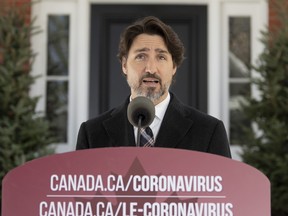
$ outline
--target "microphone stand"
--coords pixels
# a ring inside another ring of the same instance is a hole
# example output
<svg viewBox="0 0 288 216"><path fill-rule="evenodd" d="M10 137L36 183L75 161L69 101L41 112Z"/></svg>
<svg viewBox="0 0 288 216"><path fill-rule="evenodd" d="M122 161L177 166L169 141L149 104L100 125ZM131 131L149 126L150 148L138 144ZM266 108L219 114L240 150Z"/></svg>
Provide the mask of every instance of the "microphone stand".
<svg viewBox="0 0 288 216"><path fill-rule="evenodd" d="M141 115L140 115L138 120L137 137L136 147L140 147L140 132L142 120L143 116Z"/></svg>

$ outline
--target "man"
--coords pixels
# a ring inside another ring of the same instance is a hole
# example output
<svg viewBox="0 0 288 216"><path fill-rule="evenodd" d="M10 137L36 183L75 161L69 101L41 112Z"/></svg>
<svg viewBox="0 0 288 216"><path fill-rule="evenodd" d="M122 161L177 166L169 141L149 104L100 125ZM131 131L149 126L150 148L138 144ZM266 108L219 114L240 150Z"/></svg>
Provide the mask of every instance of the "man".
<svg viewBox="0 0 288 216"><path fill-rule="evenodd" d="M79 131L76 149L81 149L105 147L128 146L135 146L137 129L130 124L127 117L127 107L130 101L139 96L144 96L150 99L155 105L155 118L149 127L153 131L150 136L147 132L143 132L147 139L151 136L151 145L157 147L161 147L178 148L206 152L231 157L229 145L225 129L222 122L215 118L200 112L193 108L182 104L173 93L169 92L169 88L172 82L178 68L181 64L184 58L184 48L182 43L171 27L165 24L156 17L145 17L125 29L120 38L119 51L118 56L122 66L123 73L131 90L131 94L122 105L106 112L96 118L87 121L82 124Z"/></svg>

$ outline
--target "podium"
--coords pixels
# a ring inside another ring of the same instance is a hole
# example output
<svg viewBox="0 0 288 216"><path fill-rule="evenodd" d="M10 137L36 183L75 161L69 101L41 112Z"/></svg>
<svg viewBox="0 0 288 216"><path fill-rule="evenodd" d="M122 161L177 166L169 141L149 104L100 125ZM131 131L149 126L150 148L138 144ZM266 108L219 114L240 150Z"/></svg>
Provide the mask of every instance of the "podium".
<svg viewBox="0 0 288 216"><path fill-rule="evenodd" d="M266 176L254 168L241 162L215 155L193 151L162 148L115 147L84 150L49 156L34 160L14 169L7 174L2 183L3 188L2 199L2 216L26 215L49 216L141 216L258 216L270 216L270 183Z"/></svg>

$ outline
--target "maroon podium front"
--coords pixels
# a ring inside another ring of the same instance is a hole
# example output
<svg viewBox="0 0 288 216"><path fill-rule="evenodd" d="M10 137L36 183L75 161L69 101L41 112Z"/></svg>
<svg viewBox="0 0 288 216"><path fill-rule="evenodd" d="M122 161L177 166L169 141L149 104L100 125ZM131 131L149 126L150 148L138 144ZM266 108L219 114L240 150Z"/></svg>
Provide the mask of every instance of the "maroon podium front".
<svg viewBox="0 0 288 216"><path fill-rule="evenodd" d="M244 216L270 216L270 183L266 176L254 168L238 161L210 154L191 151L160 148L147 148L122 147L118 148L105 148L84 150L49 156L34 160L9 172L5 177L2 183L3 189L2 216L26 215L33 216L139 216Z"/></svg>

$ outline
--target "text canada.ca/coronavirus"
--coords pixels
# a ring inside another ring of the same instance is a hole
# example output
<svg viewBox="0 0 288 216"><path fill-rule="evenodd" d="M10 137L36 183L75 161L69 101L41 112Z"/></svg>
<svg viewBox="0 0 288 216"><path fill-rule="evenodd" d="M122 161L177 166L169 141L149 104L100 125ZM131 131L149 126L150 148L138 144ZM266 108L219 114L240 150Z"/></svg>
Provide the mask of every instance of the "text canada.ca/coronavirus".
<svg viewBox="0 0 288 216"><path fill-rule="evenodd" d="M53 174L50 178L50 190L54 192L75 191L73 192L82 191L97 191L120 192L124 191L145 192L151 191L156 192L221 192L223 188L222 185L222 176L207 176L185 175L132 175L128 176L116 175L110 175L106 176L98 175L78 175L74 174L64 175L65 174L59 175Z"/></svg>

